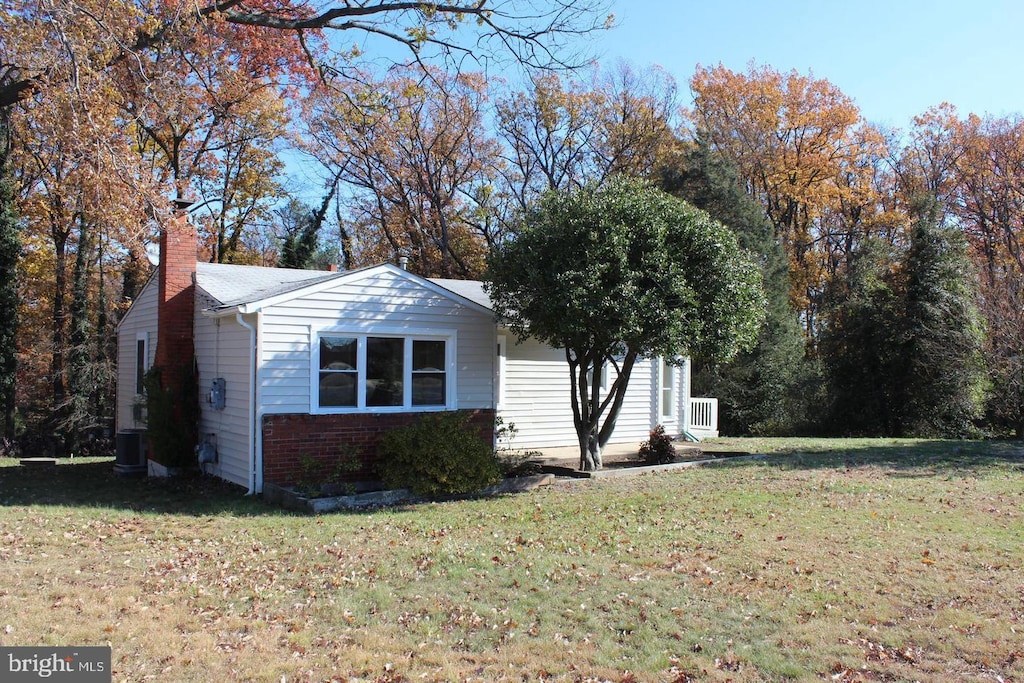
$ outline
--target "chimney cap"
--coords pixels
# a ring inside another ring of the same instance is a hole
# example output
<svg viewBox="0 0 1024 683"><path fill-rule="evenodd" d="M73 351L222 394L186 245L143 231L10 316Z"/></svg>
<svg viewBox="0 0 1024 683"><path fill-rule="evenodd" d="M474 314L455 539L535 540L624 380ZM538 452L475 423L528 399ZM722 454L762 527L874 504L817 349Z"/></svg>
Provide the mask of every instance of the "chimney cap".
<svg viewBox="0 0 1024 683"><path fill-rule="evenodd" d="M186 211L198 202L195 198L179 197L172 200L175 210L180 211Z"/></svg>

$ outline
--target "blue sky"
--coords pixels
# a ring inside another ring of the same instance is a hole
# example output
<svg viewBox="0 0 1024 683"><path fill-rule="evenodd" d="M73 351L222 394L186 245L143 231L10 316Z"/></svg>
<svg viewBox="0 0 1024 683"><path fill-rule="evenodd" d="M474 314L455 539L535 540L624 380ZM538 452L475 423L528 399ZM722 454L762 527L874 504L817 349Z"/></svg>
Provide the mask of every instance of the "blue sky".
<svg viewBox="0 0 1024 683"><path fill-rule="evenodd" d="M867 121L889 128L908 129L913 117L945 101L955 105L960 114L1024 115L1024 0L864 0L609 0L618 25L609 31L596 34L578 45L607 67L624 58L638 68L657 63L678 81L681 104L691 105L688 83L698 62L708 67L720 63L735 71L745 71L750 61L784 72L795 70L829 80L855 101ZM289 175L295 190L312 202L320 201L320 169L294 154L288 154ZM387 64L389 58L405 59L406 53L387 40L359 37L369 63Z"/></svg>
<svg viewBox="0 0 1024 683"><path fill-rule="evenodd" d="M684 104L691 103L688 83L698 62L708 67L720 63L734 71L745 71L750 60L783 72L794 70L830 81L855 100L865 118L879 125L906 129L914 116L944 101L954 104L962 117L970 113L999 115L1024 114L1024 3L1019 0L753 0L613 0L612 8L619 26L594 40L591 48L603 65L622 58L639 67L658 63L677 79Z"/></svg>

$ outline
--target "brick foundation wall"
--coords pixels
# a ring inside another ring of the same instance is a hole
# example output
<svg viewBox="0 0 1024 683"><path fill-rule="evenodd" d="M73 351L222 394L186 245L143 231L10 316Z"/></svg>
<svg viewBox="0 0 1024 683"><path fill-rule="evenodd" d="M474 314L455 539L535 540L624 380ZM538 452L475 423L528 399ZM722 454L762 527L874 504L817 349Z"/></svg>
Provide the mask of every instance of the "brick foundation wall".
<svg viewBox="0 0 1024 683"><path fill-rule="evenodd" d="M307 477L311 461L315 461L317 470L325 477L333 478L338 462L357 449L363 466L357 471L344 473L340 481L353 483L376 480L377 446L383 434L391 429L417 422L425 413L382 413L372 414L312 415L304 414L266 415L262 427L263 443L263 481L281 486L292 486ZM493 444L495 411L488 409L458 411L470 415L470 425L479 429L482 439L489 444Z"/></svg>

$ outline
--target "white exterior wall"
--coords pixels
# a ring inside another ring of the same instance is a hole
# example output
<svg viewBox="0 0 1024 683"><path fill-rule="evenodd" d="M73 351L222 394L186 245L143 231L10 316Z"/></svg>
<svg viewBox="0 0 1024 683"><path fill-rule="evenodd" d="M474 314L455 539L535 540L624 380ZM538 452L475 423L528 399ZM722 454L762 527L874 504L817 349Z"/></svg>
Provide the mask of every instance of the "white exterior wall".
<svg viewBox="0 0 1024 683"><path fill-rule="evenodd" d="M652 393L652 426L662 424L665 428L666 433L675 437L681 436L689 425L689 416L687 412L689 408L690 386L690 362L688 358L683 360L682 364L672 368L673 402L671 415L661 414L661 365L662 361L660 358L650 362L654 380L651 385Z"/></svg>
<svg viewBox="0 0 1024 683"><path fill-rule="evenodd" d="M234 316L212 318L203 314L203 309L209 307L209 300L202 291L196 291L195 348L198 367L199 402L201 413L199 428L200 443L208 435L213 435L218 462L203 464L204 471L243 486L249 486L249 468L253 438L250 432L250 375L253 359L250 332L238 323ZM210 392L214 378L224 378L226 388L224 410L215 410L210 401Z"/></svg>
<svg viewBox="0 0 1024 683"><path fill-rule="evenodd" d="M495 326L491 315L460 305L449 297L432 291L397 274L384 272L349 283L344 283L278 304L263 307L260 317L260 364L258 384L261 406L266 414L306 414L310 412L312 342L317 331L330 329L369 333L381 328L406 334L435 330L453 330L456 334L456 407L460 409L491 408L494 404Z"/></svg>
<svg viewBox="0 0 1024 683"><path fill-rule="evenodd" d="M524 449L571 446L578 443L572 415L568 367L563 350L555 349L534 340L528 340L516 345L513 335L506 336L502 401L498 413L505 423L514 423L517 430L512 448ZM677 386L676 399L680 409L674 422L661 420L658 376L659 360L640 359L635 364L620 413L610 443L642 442L648 438L650 429L661 421L669 433L678 434L682 420L682 407L685 403L683 387L684 373L677 369L674 375Z"/></svg>
<svg viewBox="0 0 1024 683"><path fill-rule="evenodd" d="M117 373L115 431L130 429L145 429L145 423L134 421L133 406L136 400L136 343L141 334L146 340L147 361L146 370L154 363L157 333L158 301L158 284L155 276L145 285L134 303L119 324L117 330Z"/></svg>

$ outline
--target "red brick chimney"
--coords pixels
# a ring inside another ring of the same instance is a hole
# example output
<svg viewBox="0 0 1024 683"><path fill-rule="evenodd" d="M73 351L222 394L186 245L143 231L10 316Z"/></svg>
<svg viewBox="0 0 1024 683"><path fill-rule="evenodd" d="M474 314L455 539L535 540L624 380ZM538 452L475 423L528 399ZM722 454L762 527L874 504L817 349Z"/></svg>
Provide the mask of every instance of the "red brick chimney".
<svg viewBox="0 0 1024 683"><path fill-rule="evenodd" d="M188 219L187 209L192 202L177 200L175 214L161 232L159 247L160 259L158 271L158 330L154 364L163 369L165 386L175 382L171 375L176 375L175 369L192 362L194 356L193 337L195 288L194 283L197 255L197 234L195 228Z"/></svg>

